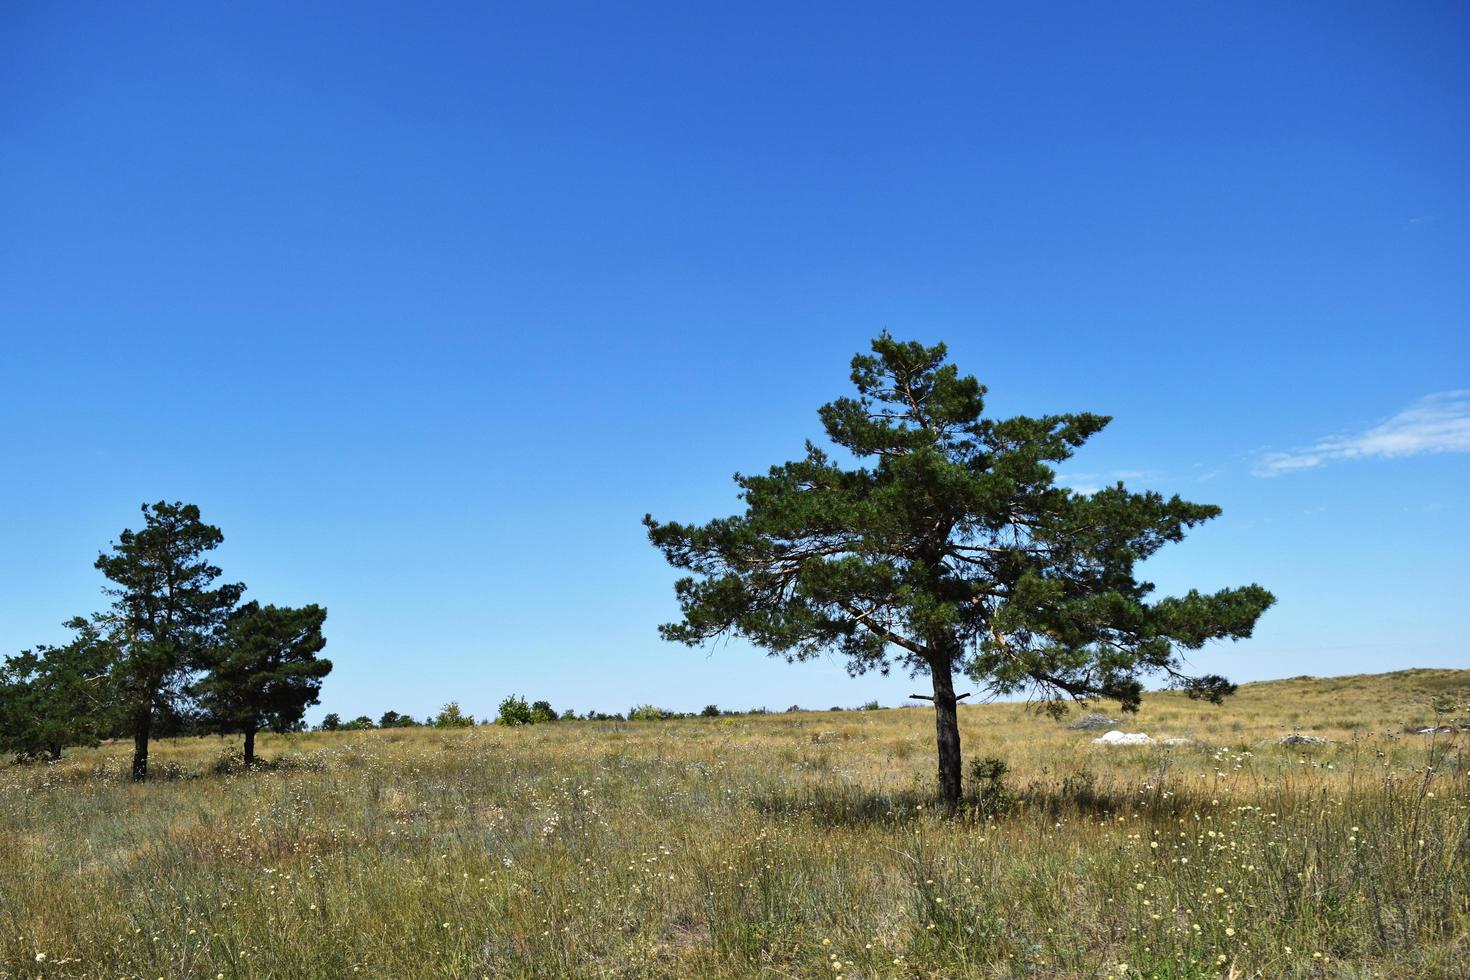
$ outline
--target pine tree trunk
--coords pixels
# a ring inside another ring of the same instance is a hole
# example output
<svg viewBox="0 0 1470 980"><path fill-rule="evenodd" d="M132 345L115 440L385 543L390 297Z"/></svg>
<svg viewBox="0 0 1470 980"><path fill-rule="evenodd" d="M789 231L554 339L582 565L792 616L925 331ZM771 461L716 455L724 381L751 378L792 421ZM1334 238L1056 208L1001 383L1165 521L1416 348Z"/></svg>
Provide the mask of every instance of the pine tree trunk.
<svg viewBox="0 0 1470 980"><path fill-rule="evenodd" d="M254 728L247 728L244 734L244 763L246 767L253 766L255 759L255 738L256 732Z"/></svg>
<svg viewBox="0 0 1470 980"><path fill-rule="evenodd" d="M939 786L942 803L949 808L957 807L961 801L962 781L962 758L957 713L957 702L953 684L951 660L941 657L939 663L931 664L936 725Z"/></svg>
<svg viewBox="0 0 1470 980"><path fill-rule="evenodd" d="M132 766L132 777L134 781L142 781L147 779L149 744L151 730L152 712L151 710L141 713L135 720L134 727L134 752Z"/></svg>

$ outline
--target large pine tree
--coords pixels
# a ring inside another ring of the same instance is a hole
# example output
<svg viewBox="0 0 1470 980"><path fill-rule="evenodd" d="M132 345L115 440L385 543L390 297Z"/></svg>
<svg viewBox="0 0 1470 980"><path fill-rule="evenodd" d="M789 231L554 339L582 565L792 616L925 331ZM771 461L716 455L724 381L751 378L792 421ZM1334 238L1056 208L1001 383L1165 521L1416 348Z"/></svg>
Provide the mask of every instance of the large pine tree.
<svg viewBox="0 0 1470 980"><path fill-rule="evenodd" d="M155 718L169 714L186 696L187 684L205 663L244 587L237 584L215 584L222 572L206 556L224 540L219 528L203 523L197 505L161 502L143 505L144 526L140 531L123 530L110 552L99 555L95 565L114 584L105 591L113 597L112 609L97 618L120 652L111 672L113 691L134 741L133 778L141 780L147 777L149 743Z"/></svg>
<svg viewBox="0 0 1470 980"><path fill-rule="evenodd" d="M984 386L945 362L946 347L896 341L885 333L851 363L857 397L840 398L819 409L826 434L859 465L845 465L808 442L805 458L773 467L766 476L736 476L746 512L698 526L644 519L651 540L674 566L694 573L675 583L683 620L660 628L665 638L695 645L723 635L739 635L793 662L834 650L846 656L852 674L899 667L932 680L941 799L950 806L961 800L961 751L954 675L962 673L1002 694L1027 688L1056 707L1071 699L1111 698L1136 711L1145 675L1158 673L1193 696L1218 701L1234 688L1221 676L1189 677L1182 653L1217 638L1244 639L1274 597L1259 585L1153 600L1151 584L1136 577L1135 565L1220 510L1118 485L1087 495L1056 485L1053 464L1066 460L1110 419L1087 413L994 419L983 416Z"/></svg>

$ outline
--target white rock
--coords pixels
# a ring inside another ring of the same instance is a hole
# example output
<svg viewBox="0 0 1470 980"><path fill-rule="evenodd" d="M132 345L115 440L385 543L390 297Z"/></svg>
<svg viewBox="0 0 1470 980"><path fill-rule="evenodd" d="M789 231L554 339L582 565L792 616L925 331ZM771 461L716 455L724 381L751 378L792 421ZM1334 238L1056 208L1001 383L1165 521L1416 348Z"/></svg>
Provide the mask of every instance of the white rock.
<svg viewBox="0 0 1470 980"><path fill-rule="evenodd" d="M1122 745L1136 745L1149 744L1153 741L1146 733L1126 733L1117 730L1113 730L1093 740L1094 744L1115 746Z"/></svg>
<svg viewBox="0 0 1470 980"><path fill-rule="evenodd" d="M1196 744L1193 739L1185 737L1170 737L1159 740L1161 745L1174 747L1179 746L1188 746Z"/></svg>

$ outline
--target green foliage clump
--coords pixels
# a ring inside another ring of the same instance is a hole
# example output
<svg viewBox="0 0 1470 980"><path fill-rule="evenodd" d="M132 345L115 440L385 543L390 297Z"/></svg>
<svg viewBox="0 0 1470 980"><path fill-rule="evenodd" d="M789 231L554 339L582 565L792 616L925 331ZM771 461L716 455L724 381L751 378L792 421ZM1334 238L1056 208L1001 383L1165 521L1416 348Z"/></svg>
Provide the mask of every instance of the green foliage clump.
<svg viewBox="0 0 1470 980"><path fill-rule="evenodd" d="M442 729L465 728L472 727L476 724L474 716L463 713L457 701L451 701L443 706L432 722L434 727Z"/></svg>
<svg viewBox="0 0 1470 980"><path fill-rule="evenodd" d="M517 726L557 722L563 718L572 719L576 717L574 712L569 711L562 715L558 714L548 701L542 700L530 702L518 695L509 695L500 702L498 715L494 723L507 726Z"/></svg>
<svg viewBox="0 0 1470 980"><path fill-rule="evenodd" d="M532 714L531 708L526 699L517 695L509 695L500 702L498 715L495 720L496 724L506 726L518 726L532 724L534 720Z"/></svg>
<svg viewBox="0 0 1470 980"><path fill-rule="evenodd" d="M71 746L95 746L108 726L107 668L116 652L88 621L78 619L69 624L76 630L75 640L61 647L41 646L6 659L0 666L0 752L13 753L18 761L27 762L42 758L59 759L64 748Z"/></svg>

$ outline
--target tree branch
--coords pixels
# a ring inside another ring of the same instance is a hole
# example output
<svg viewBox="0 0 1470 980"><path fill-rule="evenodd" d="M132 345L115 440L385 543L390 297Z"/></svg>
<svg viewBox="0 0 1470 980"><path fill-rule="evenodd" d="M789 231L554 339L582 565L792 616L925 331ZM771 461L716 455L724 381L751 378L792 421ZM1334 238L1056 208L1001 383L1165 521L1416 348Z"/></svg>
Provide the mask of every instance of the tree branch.
<svg viewBox="0 0 1470 980"><path fill-rule="evenodd" d="M869 619L873 610L864 611L860 610L851 602L839 602L838 606L853 617L856 624L861 625L870 632L881 637L887 641L927 659L928 652L926 648L920 644L875 623Z"/></svg>

